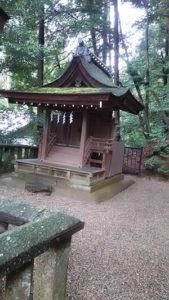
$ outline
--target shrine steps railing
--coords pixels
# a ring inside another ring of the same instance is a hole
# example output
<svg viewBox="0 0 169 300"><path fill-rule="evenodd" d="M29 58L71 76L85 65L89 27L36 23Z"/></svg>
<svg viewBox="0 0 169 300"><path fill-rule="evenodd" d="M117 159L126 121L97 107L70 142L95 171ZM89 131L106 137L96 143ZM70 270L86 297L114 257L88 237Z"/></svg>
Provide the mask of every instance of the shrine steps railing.
<svg viewBox="0 0 169 300"><path fill-rule="evenodd" d="M56 133L51 133L49 137L47 146L46 155L47 156L50 152L53 146L55 145L57 136L56 137Z"/></svg>
<svg viewBox="0 0 169 300"><path fill-rule="evenodd" d="M87 140L86 142L84 154L83 165L88 165L86 164L92 165L96 165L100 167L100 168L104 168L106 157L106 155L112 151L113 140L112 139L98 138L97 138L90 136ZM94 156L92 157L93 153L94 155L95 153L96 157Z"/></svg>

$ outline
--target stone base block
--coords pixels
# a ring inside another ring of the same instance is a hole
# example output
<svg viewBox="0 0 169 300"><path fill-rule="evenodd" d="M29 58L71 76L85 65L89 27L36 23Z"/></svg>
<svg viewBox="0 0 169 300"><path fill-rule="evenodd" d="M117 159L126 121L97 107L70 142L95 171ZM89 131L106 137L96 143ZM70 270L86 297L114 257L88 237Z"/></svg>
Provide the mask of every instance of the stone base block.
<svg viewBox="0 0 169 300"><path fill-rule="evenodd" d="M22 187L31 185L31 192L33 191L32 188L36 190L36 192L46 192L50 195L51 191L57 193L57 195L75 199L81 199L85 201L90 200L94 200L99 202L110 199L114 196L120 192L124 190L134 183L134 179L129 176L125 176L121 174L114 176L110 178L101 180L101 181L91 185L83 185L78 182L74 181L70 181L63 179L55 179L50 177L32 174L23 176L25 178L16 178L12 179L12 177L7 179L7 178L3 180L3 184L14 186L14 185ZM41 185L42 189L37 188ZM45 191L44 189L45 186Z"/></svg>
<svg viewBox="0 0 169 300"><path fill-rule="evenodd" d="M71 186L66 184L67 183L62 183L62 187L61 185L56 186L55 191L57 191L57 195L58 194L65 197L76 199L81 199L85 201L93 201L100 202L111 199L114 196L120 192L121 192L127 188L131 185L134 184L134 180L130 178L121 176L123 177L118 179L116 178L106 179L101 182L98 184L91 187L87 190L83 189L79 186L75 186L75 185Z"/></svg>

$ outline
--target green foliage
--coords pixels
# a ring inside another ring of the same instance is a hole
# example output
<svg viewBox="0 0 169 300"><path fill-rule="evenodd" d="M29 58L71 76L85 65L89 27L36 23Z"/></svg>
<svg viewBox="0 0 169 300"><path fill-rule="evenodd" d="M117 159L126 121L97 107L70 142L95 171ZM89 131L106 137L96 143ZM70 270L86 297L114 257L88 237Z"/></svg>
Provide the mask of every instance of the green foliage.
<svg viewBox="0 0 169 300"><path fill-rule="evenodd" d="M31 108L26 107L28 106L13 105L9 105L7 106L3 104L0 104L0 143L2 144L6 144L23 143L25 140L25 144L36 144L36 135L37 128L36 112Z"/></svg>
<svg viewBox="0 0 169 300"><path fill-rule="evenodd" d="M6 27L1 38L1 42L3 45L6 56L0 62L0 69L10 73L12 76L12 87L22 88L37 85L37 76L38 60L44 56L44 82L48 82L54 79L62 73L71 51L68 47L71 38L77 37L79 33L93 49L98 56L103 57L103 52L107 55L111 45L108 44L110 30L109 13L108 3L102 0L89 1L69 0L65 1L57 0L15 0L7 0L2 7L7 11L11 18ZM38 40L39 21L43 16L45 23L45 42L44 47L40 47ZM42 13L44 7L44 16ZM113 35L111 31L111 39Z"/></svg>
<svg viewBox="0 0 169 300"><path fill-rule="evenodd" d="M122 139L123 140L125 141L125 145L127 146L134 147L143 147L145 143L145 138L141 129L139 121L138 116L131 115L127 113L123 112L121 113L120 124L120 132Z"/></svg>
<svg viewBox="0 0 169 300"><path fill-rule="evenodd" d="M144 18L136 23L137 28L142 32L143 36L137 49L135 56L130 59L127 68L127 72L130 77L130 85L134 87L134 91L145 106L145 110L141 113L141 117L139 119L140 125L137 129L138 133L141 130L146 140L152 140L158 143L164 143L167 138L168 140L169 126L169 116L168 112L169 104L169 38L168 30L169 26L169 2L164 0L157 1L125 0L122 2L129 2L136 6L141 8L144 10L145 14ZM136 145L138 142L136 139ZM139 135L133 134L137 136Z"/></svg>
<svg viewBox="0 0 169 300"><path fill-rule="evenodd" d="M169 144L159 144L156 148L153 154L153 156L145 161L145 165L146 169L154 173L167 178L169 177Z"/></svg>
<svg viewBox="0 0 169 300"><path fill-rule="evenodd" d="M2 159L0 161L0 172L5 171L5 172L10 171L11 171L11 170L13 166L11 162L12 160L11 156L9 152L8 152L4 154Z"/></svg>
<svg viewBox="0 0 169 300"><path fill-rule="evenodd" d="M166 145L161 147L161 152L165 154L169 154L169 145L168 144Z"/></svg>
<svg viewBox="0 0 169 300"><path fill-rule="evenodd" d="M156 156L152 156L152 157L146 160L145 163L145 167L147 170L156 171L157 171L157 169L161 167L161 163L158 157Z"/></svg>
<svg viewBox="0 0 169 300"><path fill-rule="evenodd" d="M167 144L161 143L163 144L158 144L155 148L154 152L152 153L155 155L160 155L158 156L163 155L167 155L165 156L169 155L169 144Z"/></svg>
<svg viewBox="0 0 169 300"><path fill-rule="evenodd" d="M137 65L132 62L130 62L127 67L127 72L133 79L136 83L137 84L142 84L144 80L144 78L143 74L140 74L139 71L140 71Z"/></svg>
<svg viewBox="0 0 169 300"><path fill-rule="evenodd" d="M168 177L169 175L169 170L168 166L163 165L161 166L157 169L158 174L163 176Z"/></svg>
<svg viewBox="0 0 169 300"><path fill-rule="evenodd" d="M48 76L52 81L54 76L61 71L66 55L65 52L66 44L71 28L67 28L72 25L69 23L70 17L68 14L67 8L63 5L61 1L44 0L38 1L19 0L17 1L11 1L10 4L5 7L11 18L6 27L1 37L1 41L6 55L0 60L0 71L3 70L11 74L12 87L23 89L28 87L37 85L37 78L38 62L42 54L42 50L38 40L38 33L39 19L41 15L41 11L43 6L45 7L45 35L44 58L44 66L45 82L49 81Z"/></svg>

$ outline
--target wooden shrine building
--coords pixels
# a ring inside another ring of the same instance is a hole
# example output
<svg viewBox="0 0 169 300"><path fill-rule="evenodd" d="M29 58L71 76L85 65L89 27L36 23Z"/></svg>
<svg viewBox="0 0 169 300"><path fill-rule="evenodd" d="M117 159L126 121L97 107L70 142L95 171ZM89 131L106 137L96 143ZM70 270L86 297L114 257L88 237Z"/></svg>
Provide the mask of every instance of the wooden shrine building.
<svg viewBox="0 0 169 300"><path fill-rule="evenodd" d="M8 98L9 103L17 103L23 105L41 107L45 113L45 122L39 144L39 154L38 159L16 161L16 171L22 174L36 175L39 180L46 178L53 180L53 184L57 187L59 191L65 191L65 185L67 190L75 192L75 189L80 191L80 198L83 190L88 196L97 191L96 199L103 197L108 188L111 196L124 188L122 170L123 162L124 146L123 142L116 139L116 128L118 121L115 117L116 111L121 110L134 114L138 114L143 108L127 88L114 86L110 71L96 56L89 52L86 46L81 42L78 46L71 62L64 74L58 79L39 88L35 88L29 91L0 91L1 96Z"/></svg>

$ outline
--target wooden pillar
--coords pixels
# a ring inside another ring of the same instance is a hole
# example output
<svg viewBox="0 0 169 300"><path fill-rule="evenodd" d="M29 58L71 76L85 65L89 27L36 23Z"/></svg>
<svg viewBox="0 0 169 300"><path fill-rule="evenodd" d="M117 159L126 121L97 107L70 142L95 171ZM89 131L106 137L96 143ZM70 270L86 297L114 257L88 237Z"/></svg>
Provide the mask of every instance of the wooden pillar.
<svg viewBox="0 0 169 300"><path fill-rule="evenodd" d="M82 124L81 136L80 145L80 156L79 167L83 167L83 161L85 146L86 139L87 133L87 112L85 111L83 111Z"/></svg>
<svg viewBox="0 0 169 300"><path fill-rule="evenodd" d="M111 139L115 140L116 136L116 127L115 116L112 120L112 122L111 127L112 125L110 138Z"/></svg>
<svg viewBox="0 0 169 300"><path fill-rule="evenodd" d="M40 158L41 160L45 160L47 153L47 147L48 139L49 131L50 119L51 111L48 109L46 109L45 114L45 121L43 130L42 145L41 157Z"/></svg>

